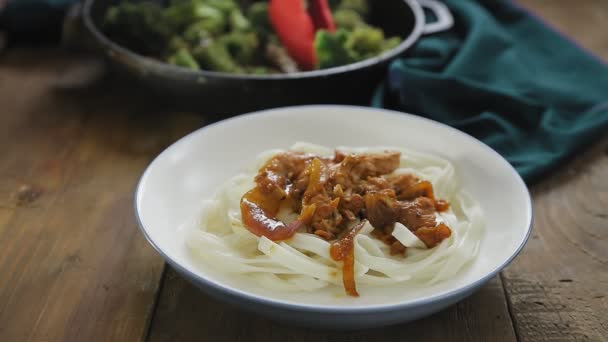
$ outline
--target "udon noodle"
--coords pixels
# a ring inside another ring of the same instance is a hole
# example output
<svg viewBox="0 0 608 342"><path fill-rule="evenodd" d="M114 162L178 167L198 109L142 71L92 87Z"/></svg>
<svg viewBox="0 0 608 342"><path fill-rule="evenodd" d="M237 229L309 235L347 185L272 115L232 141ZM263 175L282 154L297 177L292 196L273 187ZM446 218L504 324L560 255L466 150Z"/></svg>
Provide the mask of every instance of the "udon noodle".
<svg viewBox="0 0 608 342"><path fill-rule="evenodd" d="M245 275L256 281L263 287L280 291L314 291L322 288L336 286L341 287L343 283L342 261L336 261L330 255L331 242L312 234L299 231L288 240L276 241L254 235L243 223L239 205L244 194L255 186L254 178L258 170L271 158L282 150L272 150L261 153L251 167L244 172L233 177L223 184L212 197L204 201L201 213L187 234L186 244L191 254L204 263L223 272ZM404 254L392 255L390 247L372 234L373 228L369 223L364 223L354 239L354 278L359 288L399 285L405 288L410 284L431 284L452 277L477 255L484 224L483 213L478 203L460 187L456 170L449 161L441 157L399 148L359 148L337 147L339 151L346 153L374 153L388 150L401 152L399 166L392 174L411 174L432 183L436 196L449 202L449 209L436 214L437 222L444 222L451 230L451 235L432 248L428 248L403 225L396 223L391 235L408 249ZM335 153L332 149L307 143L297 143L288 150L330 157ZM295 218L285 214L281 219L286 222Z"/></svg>

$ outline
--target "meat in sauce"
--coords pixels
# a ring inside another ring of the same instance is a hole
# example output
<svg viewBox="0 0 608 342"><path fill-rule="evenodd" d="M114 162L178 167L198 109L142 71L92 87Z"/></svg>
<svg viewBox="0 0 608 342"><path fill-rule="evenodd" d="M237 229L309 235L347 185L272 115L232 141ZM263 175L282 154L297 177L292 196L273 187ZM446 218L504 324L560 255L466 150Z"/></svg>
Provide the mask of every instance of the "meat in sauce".
<svg viewBox="0 0 608 342"><path fill-rule="evenodd" d="M436 222L435 213L449 209L449 203L435 198L432 184L409 174L392 175L400 164L400 153L390 151L379 153L347 154L337 151L333 158L325 158L314 155L295 152L285 152L277 154L262 167L255 178L256 186L242 197L240 206L244 225L255 235L264 236L274 241L286 240L299 231L314 234L333 243L330 254L335 261L343 261L343 280L347 295L358 296L354 281L354 238L363 225L365 219L374 227L373 235L390 246L391 254L403 254L407 249L391 235L395 223L399 222L407 227L430 248L452 235L448 225ZM300 215L294 222L283 223L275 217L282 206L287 206Z"/></svg>

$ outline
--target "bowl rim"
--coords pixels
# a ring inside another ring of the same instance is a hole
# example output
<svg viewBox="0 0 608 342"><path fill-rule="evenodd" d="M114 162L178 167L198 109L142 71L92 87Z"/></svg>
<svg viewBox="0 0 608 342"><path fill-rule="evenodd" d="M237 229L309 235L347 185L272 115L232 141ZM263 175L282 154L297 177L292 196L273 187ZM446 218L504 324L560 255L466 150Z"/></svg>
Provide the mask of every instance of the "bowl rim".
<svg viewBox="0 0 608 342"><path fill-rule="evenodd" d="M277 306L283 309L310 312L362 314L397 311L409 308L427 305L449 299L476 289L490 280L511 262L521 251L530 237L534 220L534 211L531 194L526 184L514 167L496 151L481 141L466 133L443 123L424 117L408 113L379 108L347 105L300 105L261 110L218 121L200 128L179 139L166 148L150 162L137 182L134 198L134 210L138 227L150 245L173 267L195 285L202 289L202 284L217 292L245 299L251 302L268 306ZM442 126L479 145L505 162L511 174L523 188L526 195L527 205L530 215L525 234L519 245L508 258L490 272L466 285L424 298L385 304L375 304L352 306L343 306L300 303L266 297L228 286L223 285L189 270L181 265L164 252L152 239L148 233L140 216L138 205L142 188L149 172L154 163L162 156L179 143L186 140L208 128L224 124L231 121L247 119L261 115L271 115L283 112L287 115L293 110L303 110L305 109L312 110L332 109L336 110L381 112L389 116L405 116L411 119L425 121Z"/></svg>
<svg viewBox="0 0 608 342"><path fill-rule="evenodd" d="M159 74L164 76L171 75L183 79L197 79L211 77L238 80L244 79L249 80L280 80L303 79L318 77L325 77L378 65L398 57L415 44L422 34L425 23L425 16L421 5L415 0L400 0L408 6L414 15L414 26L409 34L397 47L370 58L357 62L331 68L285 74L259 75L230 73L206 70L192 70L172 65L150 57L145 56L117 43L108 37L94 22L92 16L92 8L94 3L101 0L84 0L82 15L85 27L94 37L97 42L111 59L116 60L121 64L133 67L145 73Z"/></svg>

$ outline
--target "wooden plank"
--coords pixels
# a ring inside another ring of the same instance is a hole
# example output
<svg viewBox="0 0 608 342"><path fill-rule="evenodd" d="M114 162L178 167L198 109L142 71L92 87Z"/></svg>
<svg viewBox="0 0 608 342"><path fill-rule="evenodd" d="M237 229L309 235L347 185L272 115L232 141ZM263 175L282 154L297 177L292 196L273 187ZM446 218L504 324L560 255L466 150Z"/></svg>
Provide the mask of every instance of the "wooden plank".
<svg viewBox="0 0 608 342"><path fill-rule="evenodd" d="M347 342L384 340L392 341L516 341L505 300L501 282L498 276L471 297L450 308L428 318L407 324L355 332L338 332L322 331L293 327L271 321L224 304L206 295L169 268L166 275L160 297L160 301L151 325L149 341L153 342L176 341L193 341L200 340L221 342L225 341L266 342L300 341Z"/></svg>
<svg viewBox="0 0 608 342"><path fill-rule="evenodd" d="M518 334L522 341L602 341L608 337L608 321L605 316L608 311L608 240L608 213L608 141L604 141L554 177L533 189L535 204L535 224L532 237L522 253L502 274Z"/></svg>
<svg viewBox="0 0 608 342"><path fill-rule="evenodd" d="M535 225L531 239L522 253L502 274L512 310L518 335L525 341L600 341L608 338L608 321L605 316L608 311L608 258L608 215L605 210L608 206L608 140L595 148L580 160L574 163L557 175L534 189L535 207Z"/></svg>
<svg viewBox="0 0 608 342"><path fill-rule="evenodd" d="M106 84L91 90L61 90L65 76L80 67L60 52L45 50L9 50L1 57L0 70L0 197L0 341L57 340L80 341L137 341L144 336L154 303L163 267L163 261L148 245L137 229L133 213L133 192L137 179L150 159L177 138L203 123L201 117L187 114L171 115L154 114L141 99L129 97L115 84Z"/></svg>
<svg viewBox="0 0 608 342"><path fill-rule="evenodd" d="M535 224L532 237L522 253L502 274L518 336L523 341L605 341L608 337L608 271L608 213L608 140L600 143L575 161L569 164L557 174L533 189L535 212ZM577 1L575 5L569 0L542 1L538 0L519 0L523 5L540 14L549 22L604 60L608 62L608 42L605 37L608 30L608 1L590 0Z"/></svg>
<svg viewBox="0 0 608 342"><path fill-rule="evenodd" d="M606 32L608 32L608 1L604 0L577 0L576 4L569 0L517 0L516 2L527 8L532 12L537 14L545 21L562 33L573 39L576 43L589 50L605 60L608 58L608 42L606 38Z"/></svg>

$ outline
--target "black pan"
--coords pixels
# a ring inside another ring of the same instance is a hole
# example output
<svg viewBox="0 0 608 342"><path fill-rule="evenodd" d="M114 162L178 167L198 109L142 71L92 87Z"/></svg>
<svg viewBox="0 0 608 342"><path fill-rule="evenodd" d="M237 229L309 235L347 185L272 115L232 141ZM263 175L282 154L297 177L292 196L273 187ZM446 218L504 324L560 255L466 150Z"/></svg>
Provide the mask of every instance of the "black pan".
<svg viewBox="0 0 608 342"><path fill-rule="evenodd" d="M384 77L389 62L402 55L415 44L421 35L433 33L449 29L453 23L452 15L443 4L435 0L371 0L371 22L384 30L387 36L399 35L404 41L394 49L376 57L353 64L322 70L289 74L271 75L242 75L208 71L195 71L170 65L157 60L140 55L111 41L100 29L101 21L107 8L122 0L86 0L83 9L83 17L85 25L104 52L113 66L135 79L137 85L148 87L152 96L161 96L169 99L176 108L224 114L233 114L266 108L300 104L323 103L367 104L374 89ZM434 13L437 20L431 23L425 23L423 7Z"/></svg>

